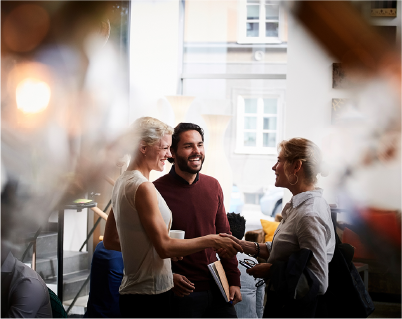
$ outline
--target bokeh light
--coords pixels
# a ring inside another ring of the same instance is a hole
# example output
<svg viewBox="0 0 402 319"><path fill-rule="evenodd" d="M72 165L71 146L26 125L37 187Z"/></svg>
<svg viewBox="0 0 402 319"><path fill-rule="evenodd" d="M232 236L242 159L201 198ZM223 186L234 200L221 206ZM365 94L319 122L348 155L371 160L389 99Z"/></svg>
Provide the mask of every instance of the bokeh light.
<svg viewBox="0 0 402 319"><path fill-rule="evenodd" d="M46 109L49 103L51 92L50 88L48 84L44 82L34 78L26 78L18 84L16 91L16 100L18 109L25 113L38 113Z"/></svg>
<svg viewBox="0 0 402 319"><path fill-rule="evenodd" d="M24 4L15 8L9 15L5 17L4 23L2 27L2 34L5 44L12 50L18 52L27 52L32 50L38 46L48 33L50 24L50 19L46 10L40 6L35 4Z"/></svg>

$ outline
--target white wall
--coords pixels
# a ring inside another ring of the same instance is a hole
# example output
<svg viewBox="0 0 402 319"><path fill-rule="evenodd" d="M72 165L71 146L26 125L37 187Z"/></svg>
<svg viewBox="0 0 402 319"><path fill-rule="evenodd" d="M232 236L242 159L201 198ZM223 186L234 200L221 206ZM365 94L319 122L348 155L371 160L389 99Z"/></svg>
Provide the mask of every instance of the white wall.
<svg viewBox="0 0 402 319"><path fill-rule="evenodd" d="M83 209L80 213L75 210L67 209L64 212L64 234L63 249L70 251L78 251L86 238L87 232L87 221L88 209ZM58 222L58 212L54 211L49 218L49 222L56 223ZM83 251L87 251L86 246L83 249Z"/></svg>
<svg viewBox="0 0 402 319"><path fill-rule="evenodd" d="M132 1L131 6L130 48L130 108L129 123L133 122L137 118L143 116L152 116L166 121L166 117L170 116L170 110L165 108L161 109L157 109L157 103L159 99L166 95L176 95L177 91L177 80L179 56L179 0L149 1ZM167 123L171 125L174 123Z"/></svg>
<svg viewBox="0 0 402 319"><path fill-rule="evenodd" d="M284 138L303 137L311 140L322 148L322 141L330 125L331 119L331 110L332 98L345 98L349 96L347 90L332 89L332 63L337 62L324 51L297 20L290 16L288 23L288 38L289 36L287 56L288 60L287 72L287 98L285 114L285 129ZM324 196L330 204L335 202L334 195L325 190ZM292 195L286 189L285 200L288 201ZM318 183L322 184L323 180Z"/></svg>
<svg viewBox="0 0 402 319"><path fill-rule="evenodd" d="M65 210L64 241L64 250L78 251L86 238L87 230L87 221L88 209L85 209L78 213L76 210ZM83 251L86 251L86 245L83 249Z"/></svg>

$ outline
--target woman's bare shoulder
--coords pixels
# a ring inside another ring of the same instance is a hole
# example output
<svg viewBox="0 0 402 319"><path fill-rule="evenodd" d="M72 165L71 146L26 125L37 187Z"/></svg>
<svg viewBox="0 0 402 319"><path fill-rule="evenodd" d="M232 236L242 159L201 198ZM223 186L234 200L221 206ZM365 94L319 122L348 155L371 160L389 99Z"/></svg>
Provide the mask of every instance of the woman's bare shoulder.
<svg viewBox="0 0 402 319"><path fill-rule="evenodd" d="M146 181L139 185L136 194L136 198L137 200L142 198L145 197L156 195L156 189L152 182Z"/></svg>

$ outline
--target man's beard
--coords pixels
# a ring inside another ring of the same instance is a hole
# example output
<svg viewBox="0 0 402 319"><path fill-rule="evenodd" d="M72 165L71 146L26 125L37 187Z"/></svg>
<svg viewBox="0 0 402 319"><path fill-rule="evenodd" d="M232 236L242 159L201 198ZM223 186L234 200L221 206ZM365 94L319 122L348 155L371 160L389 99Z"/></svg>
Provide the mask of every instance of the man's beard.
<svg viewBox="0 0 402 319"><path fill-rule="evenodd" d="M190 158L194 157L194 156L187 158L181 157L176 155L176 163L180 169L182 171L187 172L193 174L197 174L202 168L205 158L205 156L201 158L201 163L200 168L195 170L195 169L190 168L187 163Z"/></svg>

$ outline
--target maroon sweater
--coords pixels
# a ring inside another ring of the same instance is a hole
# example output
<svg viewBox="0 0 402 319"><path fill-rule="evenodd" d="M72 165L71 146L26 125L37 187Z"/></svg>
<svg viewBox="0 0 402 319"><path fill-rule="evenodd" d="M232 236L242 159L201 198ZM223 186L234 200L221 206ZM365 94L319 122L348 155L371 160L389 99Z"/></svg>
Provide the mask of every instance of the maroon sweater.
<svg viewBox="0 0 402 319"><path fill-rule="evenodd" d="M223 202L223 193L219 183L215 178L200 173L197 181L190 185L183 179L174 172L174 165L171 172L154 181L154 184L165 200L173 215L173 221L171 229L184 230L186 239L198 237L210 234L225 233L231 234ZM209 290L211 285L215 285L213 278L208 269L207 265L217 260L216 255L212 247L204 250L184 257L182 261L172 262L172 267L173 273L182 274L195 284L195 291L202 291ZM240 286L240 272L237 267L237 257L227 259L221 259L230 286Z"/></svg>

